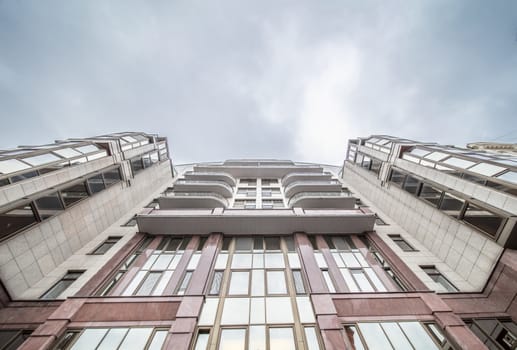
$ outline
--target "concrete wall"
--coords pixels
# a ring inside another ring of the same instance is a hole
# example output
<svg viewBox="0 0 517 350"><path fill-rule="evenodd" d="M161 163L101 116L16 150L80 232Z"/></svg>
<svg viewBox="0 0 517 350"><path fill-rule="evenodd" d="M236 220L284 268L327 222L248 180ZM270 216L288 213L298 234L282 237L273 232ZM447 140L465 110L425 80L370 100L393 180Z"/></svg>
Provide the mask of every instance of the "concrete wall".
<svg viewBox="0 0 517 350"><path fill-rule="evenodd" d="M352 190L386 221L391 226L376 226L376 230L395 251L401 252L401 257L429 288L439 291L443 290L440 285L431 280L419 267L419 265L434 265L456 286L463 291L479 291L483 288L500 256L504 249L481 233L459 222L395 186L381 187L374 174L354 165L347 163L344 170L343 177ZM387 235L388 233L399 234L409 241L419 252L402 252Z"/></svg>
<svg viewBox="0 0 517 350"><path fill-rule="evenodd" d="M0 244L0 278L13 299L26 299L37 298L62 277L70 269L88 269L70 289L71 292L80 287L120 247L134 234L136 227L120 227L161 191L172 182L171 168L168 161L149 168L136 175L129 187L123 182L117 184L82 201L61 213L5 241ZM125 236L120 242L104 256L92 256L86 255L110 235Z"/></svg>

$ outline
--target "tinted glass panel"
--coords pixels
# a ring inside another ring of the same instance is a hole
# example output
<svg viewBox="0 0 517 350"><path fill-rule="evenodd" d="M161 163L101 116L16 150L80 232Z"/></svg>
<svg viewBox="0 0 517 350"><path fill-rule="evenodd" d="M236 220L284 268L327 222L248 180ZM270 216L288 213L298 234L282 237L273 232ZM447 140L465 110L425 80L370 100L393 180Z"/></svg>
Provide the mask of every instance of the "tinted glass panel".
<svg viewBox="0 0 517 350"><path fill-rule="evenodd" d="M65 204L65 206L69 206L78 201L79 201L84 198L88 197L88 194L85 183L79 183L72 186L66 188L60 191L62 197Z"/></svg>
<svg viewBox="0 0 517 350"><path fill-rule="evenodd" d="M495 236L504 219L488 211L469 203L465 212L463 219L465 221L479 229L493 236Z"/></svg>
<svg viewBox="0 0 517 350"><path fill-rule="evenodd" d="M53 193L37 199L35 201L41 219L45 219L57 214L64 209L63 205L57 193Z"/></svg>
<svg viewBox="0 0 517 350"><path fill-rule="evenodd" d="M20 230L33 224L37 222L36 218L34 214L30 205L26 205L11 210L7 212L0 215L0 237L3 237Z"/></svg>
<svg viewBox="0 0 517 350"><path fill-rule="evenodd" d="M91 193L97 193L105 189L103 178L101 174L88 178L87 182L90 189Z"/></svg>
<svg viewBox="0 0 517 350"><path fill-rule="evenodd" d="M439 205L439 202L441 198L443 191L430 185L424 183L421 190L420 195L421 198L430 204L436 207Z"/></svg>
<svg viewBox="0 0 517 350"><path fill-rule="evenodd" d="M412 194L416 194L418 190L419 184L419 180L409 175L408 175L404 183L403 188L406 191Z"/></svg>

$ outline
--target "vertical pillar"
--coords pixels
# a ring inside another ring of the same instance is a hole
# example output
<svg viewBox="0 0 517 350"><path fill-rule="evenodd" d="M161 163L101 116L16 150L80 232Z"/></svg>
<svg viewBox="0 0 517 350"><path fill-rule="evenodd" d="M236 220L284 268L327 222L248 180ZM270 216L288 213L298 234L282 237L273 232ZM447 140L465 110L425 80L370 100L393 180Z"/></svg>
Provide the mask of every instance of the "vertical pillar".
<svg viewBox="0 0 517 350"><path fill-rule="evenodd" d="M185 295L203 295L206 284L209 278L212 266L217 255L217 248L219 243L222 238L222 234L218 233L214 233L209 236L207 240L204 248L202 252L200 260L198 265L192 276L191 282Z"/></svg>
<svg viewBox="0 0 517 350"><path fill-rule="evenodd" d="M305 233L295 233L295 240L297 246L298 246L300 258L306 274L310 289L311 293L328 293L327 287L320 269L318 266L315 258L313 249L309 240Z"/></svg>

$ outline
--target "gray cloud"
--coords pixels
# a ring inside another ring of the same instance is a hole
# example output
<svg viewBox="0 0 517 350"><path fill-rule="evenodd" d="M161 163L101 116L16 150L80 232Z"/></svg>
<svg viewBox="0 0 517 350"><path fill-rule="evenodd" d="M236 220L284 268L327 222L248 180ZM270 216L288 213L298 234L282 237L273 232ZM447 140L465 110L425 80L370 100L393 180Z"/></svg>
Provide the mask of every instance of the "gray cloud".
<svg viewBox="0 0 517 350"><path fill-rule="evenodd" d="M20 144L43 143L53 139L129 130L156 132L168 136L174 158L178 163L244 157L271 157L339 164L343 158L347 139L374 133L392 134L414 139L460 144L470 141L496 139L515 142L517 134L517 3L501 1L360 2L352 1L321 2L285 1L280 2L206 1L106 2L102 1L74 2L3 1L0 6L0 115L3 125L1 147L10 147Z"/></svg>

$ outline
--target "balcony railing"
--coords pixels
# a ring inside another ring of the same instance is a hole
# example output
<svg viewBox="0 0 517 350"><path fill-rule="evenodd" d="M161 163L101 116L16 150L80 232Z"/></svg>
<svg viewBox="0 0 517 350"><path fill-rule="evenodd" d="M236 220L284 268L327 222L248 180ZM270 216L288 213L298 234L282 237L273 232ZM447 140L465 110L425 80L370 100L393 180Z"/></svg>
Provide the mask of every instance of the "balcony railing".
<svg viewBox="0 0 517 350"><path fill-rule="evenodd" d="M221 201L227 208L228 204L228 200L223 196L217 193L213 192L167 192L166 194L165 192L165 197L173 197L194 198L198 197L205 198L215 198Z"/></svg>
<svg viewBox="0 0 517 350"><path fill-rule="evenodd" d="M353 197L353 194L350 192L301 192L291 197L288 203L289 207L290 206L294 203L303 198L317 198L321 197L336 198L346 198Z"/></svg>

